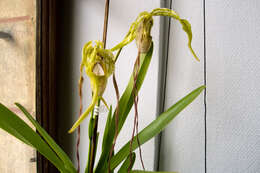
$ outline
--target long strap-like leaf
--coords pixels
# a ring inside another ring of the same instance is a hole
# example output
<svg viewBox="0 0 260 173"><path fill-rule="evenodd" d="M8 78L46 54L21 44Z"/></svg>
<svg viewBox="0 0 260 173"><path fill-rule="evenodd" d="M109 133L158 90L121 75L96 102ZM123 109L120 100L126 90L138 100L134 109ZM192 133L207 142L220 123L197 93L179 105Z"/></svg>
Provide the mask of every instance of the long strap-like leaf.
<svg viewBox="0 0 260 173"><path fill-rule="evenodd" d="M131 170L135 162L136 156L136 155L133 151L133 153L128 155L128 156L125 160L123 164L121 166L118 171L118 173L127 173L129 168ZM133 159L130 159L130 155L132 158Z"/></svg>
<svg viewBox="0 0 260 173"><path fill-rule="evenodd" d="M202 86L194 90L171 107L165 112L163 113L155 120L140 132L138 135L139 140L141 145L143 144L152 138L164 129L176 116L179 113L187 106L202 92L205 87L206 86ZM113 169L117 167L129 154L130 141L120 149L119 152L114 155L111 160L111 169ZM132 145L132 149L135 150L138 146L137 138L135 135Z"/></svg>
<svg viewBox="0 0 260 173"><path fill-rule="evenodd" d="M1 128L13 136L25 143L28 144L36 149L51 162L52 162L57 169L62 172L68 172L64 166L63 162L61 161L49 146L35 131L31 128L20 118L6 107L0 103L0 128Z"/></svg>
<svg viewBox="0 0 260 173"><path fill-rule="evenodd" d="M40 125L24 107L18 103L15 103L16 105L24 114L34 126L36 128L39 133L49 145L59 157L63 162L66 168L70 170L72 172L70 173L75 173L77 172L72 162L65 152L60 148L52 138Z"/></svg>

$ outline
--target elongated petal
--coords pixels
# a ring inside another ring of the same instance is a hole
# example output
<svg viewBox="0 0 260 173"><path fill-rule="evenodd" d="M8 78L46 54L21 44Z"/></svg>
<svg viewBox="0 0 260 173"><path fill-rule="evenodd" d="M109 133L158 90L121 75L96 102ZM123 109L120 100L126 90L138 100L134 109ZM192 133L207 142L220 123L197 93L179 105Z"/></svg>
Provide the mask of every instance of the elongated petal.
<svg viewBox="0 0 260 173"><path fill-rule="evenodd" d="M74 130L75 132L75 130L80 124L89 114L94 108L95 104L97 103L98 97L98 92L96 89L93 94L92 101L91 103L87 109L79 118L74 124L70 130L67 132L72 133Z"/></svg>

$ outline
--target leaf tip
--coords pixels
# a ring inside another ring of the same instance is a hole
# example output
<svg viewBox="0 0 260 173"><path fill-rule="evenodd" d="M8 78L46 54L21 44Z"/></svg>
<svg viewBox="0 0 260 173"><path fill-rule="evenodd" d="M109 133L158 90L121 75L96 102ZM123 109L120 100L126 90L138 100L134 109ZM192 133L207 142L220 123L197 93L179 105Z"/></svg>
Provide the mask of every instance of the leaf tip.
<svg viewBox="0 0 260 173"><path fill-rule="evenodd" d="M19 107L21 105L17 102L14 103L14 104Z"/></svg>
<svg viewBox="0 0 260 173"><path fill-rule="evenodd" d="M206 87L206 85L203 85L199 87L199 90L204 90Z"/></svg>
<svg viewBox="0 0 260 173"><path fill-rule="evenodd" d="M72 127L68 132L70 134L74 132L75 128Z"/></svg>

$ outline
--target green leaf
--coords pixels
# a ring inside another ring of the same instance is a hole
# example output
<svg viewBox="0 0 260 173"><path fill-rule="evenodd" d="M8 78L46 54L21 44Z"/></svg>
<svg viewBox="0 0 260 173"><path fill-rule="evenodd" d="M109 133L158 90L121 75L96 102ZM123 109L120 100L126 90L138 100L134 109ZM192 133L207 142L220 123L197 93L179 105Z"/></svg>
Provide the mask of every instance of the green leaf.
<svg viewBox="0 0 260 173"><path fill-rule="evenodd" d="M63 162L64 163L66 168L72 172L77 172L72 162L65 152L60 148L52 138L40 125L24 107L18 103L15 103L15 104L24 114L34 126L37 130L38 132L44 139L54 151Z"/></svg>
<svg viewBox="0 0 260 173"><path fill-rule="evenodd" d="M134 88L133 87L134 82L133 78L133 74L132 74L128 84L123 94L120 98L119 105L119 111L118 116L119 114L118 133L119 133L124 124L127 117L133 105L134 98L133 97ZM140 55L140 67L138 75L137 80L136 86L139 92L147 72L152 57L153 49L153 44L152 44L150 49L147 53L143 54ZM99 160L96 170L97 173L103 173L106 169L104 162L108 161L109 154L109 150L107 151L103 151ZM109 136L106 143L108 148L111 148L112 146L113 139L115 134L115 115L116 113L114 112L108 136Z"/></svg>
<svg viewBox="0 0 260 173"><path fill-rule="evenodd" d="M130 153L118 171L118 173L127 173L129 168L131 170L134 164L136 158L136 154L133 152L131 156L132 156L132 160L130 160Z"/></svg>
<svg viewBox="0 0 260 173"><path fill-rule="evenodd" d="M106 124L103 137L102 146L102 153L109 153L110 155L110 150L111 148L109 144L110 140L109 141L110 135L111 124L112 118L112 106L110 106L109 112L107 117ZM103 167L106 168L108 167L108 160L107 162L103 162Z"/></svg>
<svg viewBox="0 0 260 173"><path fill-rule="evenodd" d="M107 143L107 138L109 138L109 132L112 119L112 106L110 106L109 112L107 118L104 132L102 144L102 152L109 152L110 148L106 147L108 146Z"/></svg>
<svg viewBox="0 0 260 173"><path fill-rule="evenodd" d="M144 144L146 142L163 130L176 116L179 113L187 106L204 90L205 86L201 86L193 91L189 94L183 98L163 113L155 120L145 128L138 134L139 142L140 140L140 145ZM111 169L115 168L127 157L129 153L130 141L120 149L111 160ZM138 146L138 144L136 136L135 135L132 145L132 149L135 150Z"/></svg>
<svg viewBox="0 0 260 173"><path fill-rule="evenodd" d="M68 172L64 166L63 163L57 156L45 141L30 127L20 118L6 107L0 103L0 128L1 128L18 139L19 139L23 142L35 148L36 149L51 162L55 165L54 166L62 172Z"/></svg>
<svg viewBox="0 0 260 173"><path fill-rule="evenodd" d="M176 172L164 172L158 171L160 172L152 171L146 171L138 170L134 170L130 172L133 173L178 173Z"/></svg>
<svg viewBox="0 0 260 173"><path fill-rule="evenodd" d="M119 133L121 129L122 128L129 113L133 105L134 99L133 95L134 89L133 87L134 83L134 79L133 74L132 74L129 82L119 102L119 120L118 128ZM150 49L147 53L143 54L140 55L140 68L138 74L136 85L138 91L139 91L142 85L147 72L149 67L152 56L153 50L153 44L152 44ZM115 119L115 113L114 111L113 120Z"/></svg>
<svg viewBox="0 0 260 173"><path fill-rule="evenodd" d="M85 173L89 173L89 170L91 158L91 154L92 144L90 139L88 151L88 156L87 163L85 169Z"/></svg>
<svg viewBox="0 0 260 173"><path fill-rule="evenodd" d="M90 168L92 164L94 165L96 157L98 142L99 137L99 133L97 132L96 138L96 142L94 146L93 138L91 139L89 147L88 156L87 164L85 168L85 173L87 173L91 172L92 169ZM94 154L93 152L94 150Z"/></svg>
<svg viewBox="0 0 260 173"><path fill-rule="evenodd" d="M91 140L94 130L94 123L93 110L92 111L91 116L89 122L88 132L89 134L89 140Z"/></svg>
<svg viewBox="0 0 260 173"><path fill-rule="evenodd" d="M96 157L97 149L99 138L99 132L97 132L96 140L95 147L94 158L93 156L94 160L94 164L95 163Z"/></svg>

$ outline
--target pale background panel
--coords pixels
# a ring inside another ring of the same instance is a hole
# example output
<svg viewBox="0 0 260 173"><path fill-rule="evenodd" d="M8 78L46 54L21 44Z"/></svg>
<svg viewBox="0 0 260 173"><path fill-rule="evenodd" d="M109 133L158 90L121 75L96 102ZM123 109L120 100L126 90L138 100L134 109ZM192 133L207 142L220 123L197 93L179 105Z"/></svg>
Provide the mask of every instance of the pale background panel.
<svg viewBox="0 0 260 173"><path fill-rule="evenodd" d="M236 173L260 173L260 104L259 100L260 96L260 60L260 49L259 45L260 41L260 0L254 0L247 1L239 0L233 0L221 1L207 0L206 7L207 45L207 65L208 97L207 95L208 107L208 172L213 173L225 172Z"/></svg>
<svg viewBox="0 0 260 173"><path fill-rule="evenodd" d="M260 171L259 163L260 151L259 143L260 135L260 125L259 116L260 106L259 102L260 90L259 92L260 82L259 64L260 50L259 46L260 38L260 19L259 14L260 2L256 0L249 1L235 0L222 1L206 0L206 32L207 68L207 125L208 129L207 138L207 170L211 173L218 173L222 172L239 173L245 172L252 173L256 173ZM172 123L173 125L166 129L163 139L162 151L163 157L162 168L166 170L175 170L183 173L204 172L204 152L203 99L200 97ZM176 35L176 31L180 30L173 25L171 35L174 44L172 49L169 53L171 58L172 54L174 60L169 59L168 70L167 92L166 103L175 102L179 96L188 92L189 87L195 86L202 82L203 73L202 72L203 66L199 66L196 70L197 65L187 66L185 63L187 55L183 55L180 46L179 35ZM174 1L173 6L181 15L185 15L190 19L194 33L194 46L200 58L202 59L203 41L202 26L203 22L201 1Z"/></svg>
<svg viewBox="0 0 260 173"><path fill-rule="evenodd" d="M194 89L202 85L203 85L203 20L202 1L184 0L173 0L172 9L179 13L180 17L187 19L191 23L193 34L192 46L200 59L200 62L197 62L190 52L187 46L188 39L186 33L182 30L182 26L177 21L171 20L171 26L169 44L169 52L167 74L165 104L165 110L171 106ZM162 138L160 162L160 170L169 171L176 171L182 173L202 173L204 169L204 123L203 119L204 115L203 100L203 93L199 97L173 120L163 133Z"/></svg>

